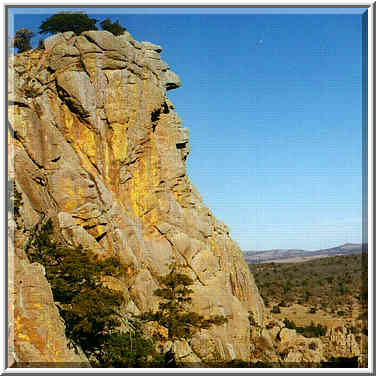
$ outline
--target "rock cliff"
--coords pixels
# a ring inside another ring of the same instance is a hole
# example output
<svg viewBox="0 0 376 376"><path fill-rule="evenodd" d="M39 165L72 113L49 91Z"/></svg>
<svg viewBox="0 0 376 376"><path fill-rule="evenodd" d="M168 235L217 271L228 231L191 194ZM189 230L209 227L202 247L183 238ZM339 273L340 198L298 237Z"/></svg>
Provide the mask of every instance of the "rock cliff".
<svg viewBox="0 0 376 376"><path fill-rule="evenodd" d="M9 251L10 337L11 361L78 362L84 365L88 363L83 355L78 355L68 348L63 326L53 301L50 289L40 264L30 264L24 252L25 243L34 226L46 218L53 218L65 242L89 248L104 256L119 256L126 275L124 279L115 282L128 299L123 312L139 313L156 307L158 302L153 292L158 286L157 277L167 273L169 265L175 260L188 266L194 283L193 308L203 315L219 314L228 317L228 323L205 330L193 337L190 345L184 342L175 344L179 357L187 363L213 359L214 354L225 360L237 359L252 360L248 315L251 311L257 324L263 328L264 307L253 278L236 243L231 240L228 228L211 214L186 174L185 161L189 153L188 135L165 92L180 87L179 78L160 57L161 47L147 42L137 42L127 33L117 37L106 31L89 31L77 36L71 31L45 39L44 47L13 56L9 63L9 164L10 174L22 196L21 225L16 226L11 218ZM269 333L264 328L258 335L270 342Z"/></svg>

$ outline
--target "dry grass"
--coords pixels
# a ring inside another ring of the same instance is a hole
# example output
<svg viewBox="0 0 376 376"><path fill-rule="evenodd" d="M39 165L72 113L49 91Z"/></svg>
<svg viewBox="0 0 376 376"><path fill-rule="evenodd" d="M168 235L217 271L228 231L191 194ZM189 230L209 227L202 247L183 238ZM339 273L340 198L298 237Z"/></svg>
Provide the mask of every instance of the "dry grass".
<svg viewBox="0 0 376 376"><path fill-rule="evenodd" d="M360 313L359 308L355 309L350 317L345 318L333 315L329 313L322 310L317 310L315 314L309 313L307 307L295 303L288 307L280 307L281 313L271 313L271 308L268 308L269 311L274 318L282 321L286 318L294 322L298 326L307 326L312 322L316 325L319 323L329 328L333 328L345 325L351 326L355 326L359 321L357 319Z"/></svg>

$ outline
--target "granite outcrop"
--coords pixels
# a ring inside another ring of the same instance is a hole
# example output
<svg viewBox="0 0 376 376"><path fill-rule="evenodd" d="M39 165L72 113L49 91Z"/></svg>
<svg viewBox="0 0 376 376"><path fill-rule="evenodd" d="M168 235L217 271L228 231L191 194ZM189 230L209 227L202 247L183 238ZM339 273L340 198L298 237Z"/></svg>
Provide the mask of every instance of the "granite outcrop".
<svg viewBox="0 0 376 376"><path fill-rule="evenodd" d="M214 353L221 360L241 359L247 361L252 360L251 343L248 315L250 311L261 328L264 322L264 305L239 247L230 237L228 227L212 215L187 175L185 163L189 153L188 130L182 123L166 93L181 86L180 79L161 58L162 47L148 42L138 42L127 32L117 37L106 31L89 31L77 36L72 32L58 34L44 40L44 47L15 55L9 59L9 140L8 145L9 167L18 192L22 194L21 225L11 227L9 254L10 296L14 297L9 309L12 335L11 351L16 361L71 362L87 362L84 356L71 352L64 336L64 327L53 304L51 292L40 265L29 263L24 252L24 243L37 224L48 218L52 218L65 242L72 245L81 245L103 256L119 256L126 278L114 282L124 293L126 301L123 312L137 314L157 307L158 299L152 294L158 287L158 276L166 274L174 261L188 266L190 276L194 281L193 308L204 316L216 314L227 316L227 324L202 331L193 337L189 344L184 341L173 345L182 362L213 360ZM271 341L268 331L264 329L257 335ZM25 240L15 242L15 236Z"/></svg>

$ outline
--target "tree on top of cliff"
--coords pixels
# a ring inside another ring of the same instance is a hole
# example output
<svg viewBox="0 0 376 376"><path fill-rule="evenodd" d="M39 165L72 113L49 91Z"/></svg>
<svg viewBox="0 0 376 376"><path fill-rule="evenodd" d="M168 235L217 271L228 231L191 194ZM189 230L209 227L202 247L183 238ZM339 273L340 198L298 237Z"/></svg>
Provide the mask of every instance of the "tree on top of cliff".
<svg viewBox="0 0 376 376"><path fill-rule="evenodd" d="M98 30L96 26L97 20L93 18L91 18L86 14L82 12L61 12L54 15L43 21L39 28L39 34L45 34L49 33L52 34L56 34L62 32L73 31L78 35L85 31L94 30Z"/></svg>
<svg viewBox="0 0 376 376"><path fill-rule="evenodd" d="M122 27L118 21L118 20L112 23L110 19L108 18L103 21L100 24L103 30L109 31L110 32L114 35L116 36L121 35L126 31L126 28Z"/></svg>
<svg viewBox="0 0 376 376"><path fill-rule="evenodd" d="M31 39L34 35L33 31L26 29L28 28L24 28L16 31L15 35L12 41L12 46L13 46L18 49L18 52L21 53L27 51L31 49Z"/></svg>
<svg viewBox="0 0 376 376"><path fill-rule="evenodd" d="M190 310L192 301L191 295L193 294L193 290L189 288L194 282L190 277L183 273L179 272L178 268L184 268L184 266L179 266L174 263L170 268L170 272L166 275L159 278L159 282L163 287L154 291L154 294L164 300L159 303L159 309L155 312L147 312L140 316L144 321L152 321L156 322L163 327L167 329L168 340L172 341L185 339L189 340L195 333L201 329L207 329L215 325L221 325L229 320L223 316L213 314L209 319Z"/></svg>

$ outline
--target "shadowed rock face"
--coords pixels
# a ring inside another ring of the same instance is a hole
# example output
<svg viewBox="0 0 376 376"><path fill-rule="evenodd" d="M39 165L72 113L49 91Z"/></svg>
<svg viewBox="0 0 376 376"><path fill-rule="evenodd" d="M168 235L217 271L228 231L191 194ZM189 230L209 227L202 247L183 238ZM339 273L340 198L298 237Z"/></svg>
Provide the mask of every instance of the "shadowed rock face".
<svg viewBox="0 0 376 376"><path fill-rule="evenodd" d="M76 245L80 244L105 256L119 255L127 277L117 283L127 297L128 305L123 310L138 313L157 306L158 300L152 293L158 286L157 277L168 272L168 265L175 260L188 266L194 282L193 308L203 315L217 314L226 315L229 319L227 324L203 331L192 339L190 347L184 342L175 345L176 351L188 362L210 359L214 352L225 360L238 359L249 360L250 337L247 311L252 311L257 322L263 325L263 304L239 247L230 239L228 228L213 216L186 175L185 161L189 152L188 135L165 92L180 86L180 80L160 58L161 47L147 42L138 43L127 33L117 38L107 31L90 31L77 36L70 32L53 36L44 41L45 50L35 50L14 56L10 61L9 74L9 155L17 186L23 197L22 217L26 233L43 217L52 217L58 225L61 233L67 242ZM21 317L21 323L34 308L28 307ZM41 294L49 288L44 281L40 285ZM35 266L28 266L30 273L40 273ZM23 340L34 345L32 337ZM17 345L22 339L16 336L14 340ZM27 353L28 344L23 351Z"/></svg>

